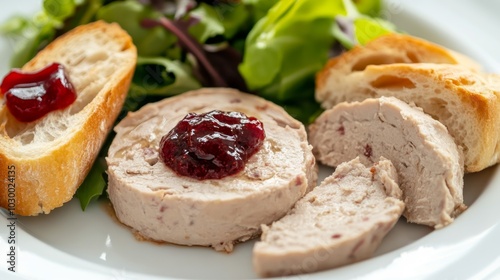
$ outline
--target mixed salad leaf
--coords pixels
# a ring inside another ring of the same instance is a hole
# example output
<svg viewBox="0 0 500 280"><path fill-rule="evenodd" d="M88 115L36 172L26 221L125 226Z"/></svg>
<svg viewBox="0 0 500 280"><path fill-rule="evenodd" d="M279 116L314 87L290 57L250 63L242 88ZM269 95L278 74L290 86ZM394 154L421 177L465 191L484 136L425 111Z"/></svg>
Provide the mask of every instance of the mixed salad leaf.
<svg viewBox="0 0 500 280"><path fill-rule="evenodd" d="M372 39L396 30L392 24L380 18L381 0L140 0L43 0L43 9L31 18L17 16L0 25L0 33L15 42L15 53L11 61L11 67L20 67L29 60L41 49L58 36L76 26L97 20L117 23L130 34L138 50L137 65L122 116L128 111L135 111L146 103L201 87L222 86L232 87L262 96L283 106L291 115L305 123L312 121L321 111L318 104L314 99L314 76L331 56L360 44L365 44ZM87 178L76 194L83 210L93 198L101 196L107 182L103 176L105 168L102 160L107 150L108 141Z"/></svg>
<svg viewBox="0 0 500 280"><path fill-rule="evenodd" d="M103 158L98 158L87 175L84 181L80 187L76 190L75 196L79 199L82 210L85 210L91 201L95 200L102 195L107 185L105 177L106 173L105 172L105 164Z"/></svg>

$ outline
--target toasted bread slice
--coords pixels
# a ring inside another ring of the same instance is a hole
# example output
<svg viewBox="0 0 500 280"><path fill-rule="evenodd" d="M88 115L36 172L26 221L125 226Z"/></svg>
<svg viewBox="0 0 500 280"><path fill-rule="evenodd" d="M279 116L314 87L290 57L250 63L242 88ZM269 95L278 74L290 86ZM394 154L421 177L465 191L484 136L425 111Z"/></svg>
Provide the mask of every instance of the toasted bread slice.
<svg viewBox="0 0 500 280"><path fill-rule="evenodd" d="M398 63L422 63L455 64L462 65L474 71L481 71L481 66L472 59L462 54L422 39L408 35L395 33L382 36L370 42L364 46L358 46L340 56L331 59L323 69L317 76L317 86L316 97L318 101L328 104L326 108L330 108L335 104L328 103L330 95L326 87L332 77L336 76L340 79L345 76L359 71L363 71L368 65L380 65Z"/></svg>
<svg viewBox="0 0 500 280"><path fill-rule="evenodd" d="M117 25L99 21L72 29L51 43L21 69L27 71L33 71L44 67L53 62L58 62L65 66L67 73L77 92L77 100L66 109L52 112L37 121L26 123L17 121L10 113L4 104L0 104L0 177L2 182L9 178L13 187L10 191L5 183L0 189L0 206L20 215L36 215L42 213L47 213L71 199L87 174L115 120L123 105L133 74L137 58L137 51L129 35Z"/></svg>

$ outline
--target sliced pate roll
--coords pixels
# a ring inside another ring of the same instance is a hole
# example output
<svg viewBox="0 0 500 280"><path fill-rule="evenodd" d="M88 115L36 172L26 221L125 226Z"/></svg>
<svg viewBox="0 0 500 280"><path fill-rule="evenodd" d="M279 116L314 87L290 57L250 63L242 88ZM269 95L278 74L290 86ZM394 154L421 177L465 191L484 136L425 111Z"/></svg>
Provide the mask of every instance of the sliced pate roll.
<svg viewBox="0 0 500 280"><path fill-rule="evenodd" d="M397 169L406 207L404 214L409 222L427 225L438 229L447 225L466 208L463 201L464 158L461 149L457 146L444 125L423 112L420 108L414 107L394 97L381 97L377 99L367 99L362 102L342 103L324 112L310 127L310 142L314 148L314 152L318 160L327 165L334 166L359 156L362 163L371 164L381 156L391 160Z"/></svg>
<svg viewBox="0 0 500 280"><path fill-rule="evenodd" d="M197 90L147 105L123 119L115 128L117 134L110 147L107 159L109 180L108 193L118 219L142 236L147 239L185 245L210 246L217 250L231 252L234 244L258 236L261 224L268 224L282 217L307 192L316 186L317 168L311 147L308 143L304 126L286 113L282 108L259 97L223 87ZM201 180L177 174L159 159L159 140L189 113L203 113L213 110L240 112L258 119L263 123L266 136L261 147L248 161L241 172L219 179L209 179Z"/></svg>
<svg viewBox="0 0 500 280"><path fill-rule="evenodd" d="M401 199L402 193L398 186L396 170L390 161L382 158L372 166L367 167L356 158L350 161L340 164L332 175L328 177L317 187L300 200L286 216L269 226L263 226L263 233L260 241L255 244L253 251L253 262L254 268L258 275L262 277L282 276L287 275L313 272L332 268L369 258L379 246L383 238L393 227L403 212L404 204Z"/></svg>

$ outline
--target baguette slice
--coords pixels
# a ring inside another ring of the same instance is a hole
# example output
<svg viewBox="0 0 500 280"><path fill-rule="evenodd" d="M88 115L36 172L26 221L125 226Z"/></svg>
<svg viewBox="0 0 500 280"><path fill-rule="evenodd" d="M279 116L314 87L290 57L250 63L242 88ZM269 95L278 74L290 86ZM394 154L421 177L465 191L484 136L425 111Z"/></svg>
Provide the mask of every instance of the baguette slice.
<svg viewBox="0 0 500 280"><path fill-rule="evenodd" d="M286 216L269 226L263 225L263 233L260 241L255 244L253 251L253 262L254 268L258 275L263 277L280 276L318 271L356 262L370 257L378 247L384 237L393 227L401 215L405 205L401 199L402 193L398 186L398 180L395 168L390 161L383 158L371 167L365 167L357 157L351 161L340 164L332 175L327 178L317 187L296 203L294 207Z"/></svg>
<svg viewBox="0 0 500 280"><path fill-rule="evenodd" d="M364 70L350 73L346 75L333 76L321 83L317 84L317 96L324 108L330 108L341 102L361 101L367 98L385 96L392 96L409 103L413 103L425 112L445 125L457 144L463 147L465 159L465 172L477 172L500 161L500 106L500 89L499 84L500 76L491 74L481 74L459 65L426 63L404 64L397 63L384 65L368 65Z"/></svg>
<svg viewBox="0 0 500 280"><path fill-rule="evenodd" d="M59 62L65 66L70 80L73 84L77 93L77 100L66 109L52 112L37 121L26 123L17 121L10 113L4 104L0 105L0 175L2 183L7 177L9 167L15 168L15 205L9 205L7 183L0 188L0 205L20 215L34 215L46 213L70 200L86 176L115 120L123 105L135 67L137 57L136 50L129 35L116 24L109 24L99 21L74 28L51 43L21 69L28 71L38 70L53 62Z"/></svg>
<svg viewBox="0 0 500 280"><path fill-rule="evenodd" d="M243 242L260 234L260 225L269 223L284 216L302 196L316 186L317 166L303 124L294 119L280 107L257 96L226 88L206 88L192 91L154 103L150 103L123 119L115 128L117 134L108 150L108 194L119 220L130 227L138 234L147 239L185 245L211 246L214 250L232 252L234 243ZM233 175L217 179L198 180L187 176L180 176L159 159L160 140L189 112L199 113L208 112L213 110L236 111L256 118L263 123L266 136L262 146L257 153L250 157L243 170Z"/></svg>
<svg viewBox="0 0 500 280"><path fill-rule="evenodd" d="M477 62L462 54L422 39L404 34L393 33L388 35L382 36L371 41L364 46L357 46L340 56L330 59L324 69L317 74L317 82L318 88L316 92L316 97L318 101L326 103L323 108L331 108L334 104L327 102L330 98L329 88L324 86L331 83L331 79L341 80L346 76L363 70L369 65L379 65L399 63L425 63L448 64L462 65L474 71L480 71L481 67Z"/></svg>

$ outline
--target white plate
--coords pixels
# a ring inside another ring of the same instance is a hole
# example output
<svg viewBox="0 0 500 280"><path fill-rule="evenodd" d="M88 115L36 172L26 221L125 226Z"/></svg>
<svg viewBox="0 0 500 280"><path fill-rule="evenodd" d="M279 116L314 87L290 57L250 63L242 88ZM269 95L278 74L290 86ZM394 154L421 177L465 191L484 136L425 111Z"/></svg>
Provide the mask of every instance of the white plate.
<svg viewBox="0 0 500 280"><path fill-rule="evenodd" d="M251 254L252 242L238 245L232 254L222 254L206 248L193 248L136 241L127 228L118 224L110 215L105 201L92 205L86 212L82 212L77 201L73 200L61 208L54 210L51 214L37 217L20 217L16 222L16 273L7 272L9 225L4 212L0 217L0 279L171 279L175 278L236 279L256 278L251 266ZM500 207L497 201L500 197L500 168L493 167L479 173L465 176L465 202L471 207L452 224L436 232L422 226L409 225L402 219L386 238L373 259L336 269L313 274L290 277L300 279L322 279L327 278L346 279L359 278L382 279L422 279L426 278L441 279L492 278L500 274ZM500 3L494 0L466 1L411 1L391 0L387 6L387 17L396 23L398 27L412 34L426 38L470 55L482 63L487 71L500 73L500 42L495 35L500 24L496 12L500 10ZM15 12L31 13L39 8L41 0L11 1L0 10L0 21L4 21L7 17ZM11 45L3 39L0 43L0 73L2 77L6 72Z"/></svg>

